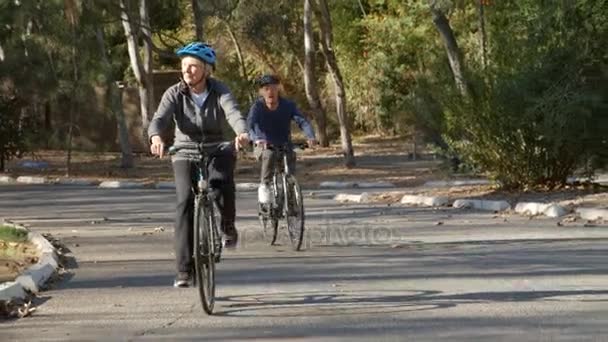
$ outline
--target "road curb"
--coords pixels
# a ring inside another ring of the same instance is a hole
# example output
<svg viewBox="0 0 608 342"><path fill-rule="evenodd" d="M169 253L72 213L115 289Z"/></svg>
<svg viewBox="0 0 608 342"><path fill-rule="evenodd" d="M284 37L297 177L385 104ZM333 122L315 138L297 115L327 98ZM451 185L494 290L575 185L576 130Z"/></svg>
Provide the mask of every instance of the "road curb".
<svg viewBox="0 0 608 342"><path fill-rule="evenodd" d="M137 182L123 181L105 181L100 183L98 187L100 188L117 189L141 189L146 187L146 184Z"/></svg>
<svg viewBox="0 0 608 342"><path fill-rule="evenodd" d="M526 202L518 202L513 209L515 213L526 216L534 216L541 215L552 218L559 218L570 214L573 210L556 203ZM485 200L461 198L453 200L452 207L462 209L473 209L485 211L500 212L508 211L512 209L510 203L504 200ZM401 199L399 203L408 206L419 206L436 207L449 206L450 201L449 197L439 196L404 195ZM343 203L371 203L372 197L378 193L370 193L364 192L359 194L340 193L332 197L335 201ZM575 211L581 218L589 220L608 220L608 209L590 208L580 208Z"/></svg>
<svg viewBox="0 0 608 342"><path fill-rule="evenodd" d="M328 181L326 182L322 182L319 184L319 188L324 189L341 189L354 188L355 182L340 182Z"/></svg>
<svg viewBox="0 0 608 342"><path fill-rule="evenodd" d="M364 193L358 194L346 194L342 193L335 196L334 195L334 200L342 203L364 203L368 201L369 201L369 194L365 192Z"/></svg>
<svg viewBox="0 0 608 342"><path fill-rule="evenodd" d="M569 211L561 205L554 203L528 202L521 202L516 204L515 209L514 209L516 213L527 216L532 216L543 215L549 217L556 218L561 217L567 215Z"/></svg>
<svg viewBox="0 0 608 342"><path fill-rule="evenodd" d="M3 175L1 176L0 177L0 183L14 183L15 181L16 180L12 177Z"/></svg>
<svg viewBox="0 0 608 342"><path fill-rule="evenodd" d="M53 182L53 184L64 185L86 186L97 186L101 183L100 181L81 179L59 178Z"/></svg>
<svg viewBox="0 0 608 342"><path fill-rule="evenodd" d="M577 215L584 219L593 221L598 220L604 220L608 221L608 209L588 208L580 208L576 210Z"/></svg>
<svg viewBox="0 0 608 342"><path fill-rule="evenodd" d="M47 177L26 176L25 176L18 176L16 180L17 183L32 184L46 184L49 182L48 181Z"/></svg>
<svg viewBox="0 0 608 342"><path fill-rule="evenodd" d="M21 176L16 179L10 176L0 176L0 184L13 184L15 183L30 184L62 185L89 186L107 189L142 189L146 188L161 189L175 189L175 182L170 182L162 181L151 183L117 180L107 180L103 181L99 180L92 180L73 178L59 178L51 180L45 177L39 177ZM250 192L257 191L259 184L257 183L235 183L237 193L238 192ZM376 183L361 183L365 186L376 185Z"/></svg>
<svg viewBox="0 0 608 342"><path fill-rule="evenodd" d="M388 182L346 182L330 181L322 182L318 185L320 189L353 189L360 188L364 189L375 188L393 188L397 187L392 183Z"/></svg>
<svg viewBox="0 0 608 342"><path fill-rule="evenodd" d="M238 192L250 192L257 191L258 187L259 187L259 183L238 183L235 185L237 193Z"/></svg>
<svg viewBox="0 0 608 342"><path fill-rule="evenodd" d="M21 283L14 281L10 282L0 283L0 301L8 301L16 299L22 299L26 297L26 293Z"/></svg>
<svg viewBox="0 0 608 342"><path fill-rule="evenodd" d="M36 232L31 231L24 227L19 225L8 223L3 224L9 226L28 231L28 240L37 246L41 254L38 262L28 268L19 276L13 281L0 284L0 300L24 299L28 292L34 293L38 293L43 285L56 271L58 267L58 257L55 249L43 236Z"/></svg>
<svg viewBox="0 0 608 342"><path fill-rule="evenodd" d="M446 206L450 203L448 197L440 196L430 196L408 195L404 195L399 203L404 204L411 204L415 205L435 207Z"/></svg>
<svg viewBox="0 0 608 342"><path fill-rule="evenodd" d="M454 201L453 206L454 208L469 209L474 209L486 211L490 211L499 212L509 210L511 209L511 205L506 201L477 200L471 199L459 199Z"/></svg>
<svg viewBox="0 0 608 342"><path fill-rule="evenodd" d="M155 182L154 188L159 189L175 189L175 183L173 182L157 182L156 184Z"/></svg>
<svg viewBox="0 0 608 342"><path fill-rule="evenodd" d="M464 180L442 181L428 181L422 186L427 187L454 187L461 186L484 185L489 185L494 184L490 180L484 179L472 179L468 180Z"/></svg>

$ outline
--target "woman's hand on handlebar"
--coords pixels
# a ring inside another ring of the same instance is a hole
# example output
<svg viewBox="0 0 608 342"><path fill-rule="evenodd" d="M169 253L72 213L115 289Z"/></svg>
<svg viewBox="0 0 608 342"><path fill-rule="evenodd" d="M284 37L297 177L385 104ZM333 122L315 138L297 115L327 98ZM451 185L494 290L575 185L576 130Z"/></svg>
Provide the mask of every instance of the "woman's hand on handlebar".
<svg viewBox="0 0 608 342"><path fill-rule="evenodd" d="M235 139L235 146L237 151L240 150L244 148L248 145L250 141L249 134L247 133L240 133Z"/></svg>
<svg viewBox="0 0 608 342"><path fill-rule="evenodd" d="M150 150L153 155L157 155L161 158L164 156L165 148L164 142L162 140L160 136L156 135L151 138L151 141Z"/></svg>

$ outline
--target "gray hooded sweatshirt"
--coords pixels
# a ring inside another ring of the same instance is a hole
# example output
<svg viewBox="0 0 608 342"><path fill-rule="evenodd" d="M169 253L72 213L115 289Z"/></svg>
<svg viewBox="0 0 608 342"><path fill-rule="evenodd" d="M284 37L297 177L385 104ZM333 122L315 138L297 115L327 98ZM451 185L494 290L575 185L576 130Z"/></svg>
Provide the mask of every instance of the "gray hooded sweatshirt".
<svg viewBox="0 0 608 342"><path fill-rule="evenodd" d="M190 95L190 90L186 84L182 82L177 83L166 90L148 128L148 136L164 135L166 130L171 127L171 119L175 124L175 144L196 142L201 143L209 143L225 141L230 134L227 122L236 134L247 133L246 119L242 115L234 97L226 85L210 77L207 81L207 87L209 94L202 107L197 106Z"/></svg>

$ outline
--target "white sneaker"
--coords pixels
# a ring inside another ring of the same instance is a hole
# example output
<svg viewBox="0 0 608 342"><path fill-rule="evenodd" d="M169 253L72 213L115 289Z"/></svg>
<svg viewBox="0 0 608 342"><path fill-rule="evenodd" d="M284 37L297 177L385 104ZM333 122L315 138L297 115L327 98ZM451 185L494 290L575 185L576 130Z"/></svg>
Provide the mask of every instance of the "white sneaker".
<svg viewBox="0 0 608 342"><path fill-rule="evenodd" d="M259 203L266 204L270 203L272 199L271 191L270 187L266 184L262 183L258 188L258 197Z"/></svg>

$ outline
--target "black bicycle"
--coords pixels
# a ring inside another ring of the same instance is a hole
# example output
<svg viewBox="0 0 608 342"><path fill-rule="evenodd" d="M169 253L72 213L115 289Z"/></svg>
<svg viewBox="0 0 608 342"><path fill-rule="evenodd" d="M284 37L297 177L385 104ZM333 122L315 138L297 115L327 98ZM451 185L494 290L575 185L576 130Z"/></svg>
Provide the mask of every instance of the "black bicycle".
<svg viewBox="0 0 608 342"><path fill-rule="evenodd" d="M215 302L215 264L221 261L222 241L219 227L221 220L221 215L216 203L218 192L208 184L208 168L211 156L222 147L229 146L232 142L202 144L197 143L185 144L176 144L169 149L169 154L174 154L178 151L194 160L199 160L192 172L192 189L194 196L193 254L195 275L194 282L198 289L202 305L205 312L211 316Z"/></svg>
<svg viewBox="0 0 608 342"><path fill-rule="evenodd" d="M272 198L271 202L266 204L260 203L258 212L264 235L266 239L271 245L275 245L278 235L279 220L285 219L286 221L288 234L294 250L300 250L303 242L304 234L304 209L303 198L300 186L296 178L290 171L288 160L288 153L292 147L290 143L283 146L277 146L267 145L265 149L271 149L278 152L278 156L277 160L282 160L282 165L276 164L274 168L272 183ZM297 145L302 149L306 148L306 145Z"/></svg>

